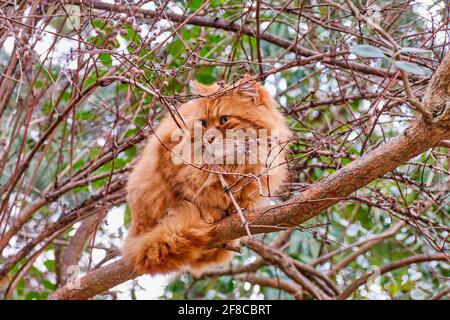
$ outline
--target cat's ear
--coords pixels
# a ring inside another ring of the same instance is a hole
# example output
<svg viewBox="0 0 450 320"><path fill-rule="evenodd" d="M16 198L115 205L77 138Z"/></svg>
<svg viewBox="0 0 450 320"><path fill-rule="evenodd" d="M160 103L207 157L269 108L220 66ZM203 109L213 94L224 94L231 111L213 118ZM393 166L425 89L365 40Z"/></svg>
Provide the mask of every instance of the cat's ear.
<svg viewBox="0 0 450 320"><path fill-rule="evenodd" d="M253 77L248 74L245 74L239 82L237 89L237 92L242 95L248 97L252 98L255 102L259 103L260 100L261 90L262 89L259 83L253 79Z"/></svg>
<svg viewBox="0 0 450 320"><path fill-rule="evenodd" d="M207 85L200 83L196 80L192 80L189 82L189 86L192 94L203 96L207 96L215 93L219 90L219 86L217 84Z"/></svg>

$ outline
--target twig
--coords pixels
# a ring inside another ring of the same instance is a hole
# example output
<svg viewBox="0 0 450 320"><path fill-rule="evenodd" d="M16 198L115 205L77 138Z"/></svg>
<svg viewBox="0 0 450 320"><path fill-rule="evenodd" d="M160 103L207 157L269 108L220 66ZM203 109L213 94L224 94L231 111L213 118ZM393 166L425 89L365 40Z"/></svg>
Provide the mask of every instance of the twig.
<svg viewBox="0 0 450 320"><path fill-rule="evenodd" d="M232 192L221 173L218 173L218 176L221 183L225 191L229 196L237 212L246 231L247 235L252 240L252 236L249 228L249 224L245 217L241 208L237 202ZM216 170L219 171L217 167L216 166Z"/></svg>

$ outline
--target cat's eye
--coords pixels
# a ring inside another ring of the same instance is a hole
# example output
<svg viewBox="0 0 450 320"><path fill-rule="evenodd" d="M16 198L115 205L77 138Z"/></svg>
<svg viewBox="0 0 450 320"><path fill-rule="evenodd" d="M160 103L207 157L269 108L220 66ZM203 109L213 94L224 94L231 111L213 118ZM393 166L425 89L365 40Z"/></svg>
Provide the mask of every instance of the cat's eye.
<svg viewBox="0 0 450 320"><path fill-rule="evenodd" d="M204 121L202 118L201 122L202 126L206 128L207 127L207 123L205 119Z"/></svg>
<svg viewBox="0 0 450 320"><path fill-rule="evenodd" d="M230 117L226 115L222 116L221 116L220 120L220 124L222 125L228 122Z"/></svg>

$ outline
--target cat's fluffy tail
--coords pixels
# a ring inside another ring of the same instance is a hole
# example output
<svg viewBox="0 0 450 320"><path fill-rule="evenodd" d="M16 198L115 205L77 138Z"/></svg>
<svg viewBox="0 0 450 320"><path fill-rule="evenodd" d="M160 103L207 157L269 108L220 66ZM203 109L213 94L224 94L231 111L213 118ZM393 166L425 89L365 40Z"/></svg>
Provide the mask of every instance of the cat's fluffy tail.
<svg viewBox="0 0 450 320"><path fill-rule="evenodd" d="M168 215L162 219L148 232L135 236L127 236L123 250L123 256L135 266L136 271L142 273L157 274L188 269L192 272L198 273L212 263L222 263L230 258L232 254L222 249L207 249L207 245L211 237L209 236L212 226L203 220L197 207L191 203L186 202L176 209L169 209Z"/></svg>

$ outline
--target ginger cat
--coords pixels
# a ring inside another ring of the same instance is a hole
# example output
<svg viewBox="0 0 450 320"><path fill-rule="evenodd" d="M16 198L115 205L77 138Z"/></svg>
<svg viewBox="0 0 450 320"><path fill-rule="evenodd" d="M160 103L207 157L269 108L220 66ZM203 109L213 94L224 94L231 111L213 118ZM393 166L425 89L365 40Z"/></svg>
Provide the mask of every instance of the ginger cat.
<svg viewBox="0 0 450 320"><path fill-rule="evenodd" d="M129 179L127 188L128 194L127 200L132 214L132 222L123 250L124 257L133 264L137 272L155 274L176 271L188 271L197 275L210 266L226 263L232 258L232 251L220 248L208 249L207 245L211 238L210 233L216 222L236 209L223 183L228 185L236 201L243 210L264 205L264 200L278 192L287 175L286 148L290 133L275 102L261 85L246 74L238 83L221 87L217 84L205 85L191 81L191 90L200 97L179 107L174 117L169 114L160 124L146 146ZM256 137L237 140L237 133L247 130L251 132L265 128L269 133L268 139ZM249 145L255 145L255 140L257 145L267 147L259 153L266 159L257 162L249 150ZM192 154L203 151L211 157L209 161L202 157L196 162L192 160ZM182 146L195 146L184 154L173 151ZM180 144L179 137L174 140L174 132L181 130L186 134ZM227 138L218 138L205 135L211 131L216 134L222 134ZM199 142L195 137L196 123L202 135ZM280 147L275 152L273 145L274 139ZM207 149L214 145L216 149Z"/></svg>

